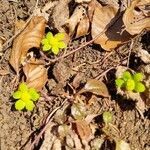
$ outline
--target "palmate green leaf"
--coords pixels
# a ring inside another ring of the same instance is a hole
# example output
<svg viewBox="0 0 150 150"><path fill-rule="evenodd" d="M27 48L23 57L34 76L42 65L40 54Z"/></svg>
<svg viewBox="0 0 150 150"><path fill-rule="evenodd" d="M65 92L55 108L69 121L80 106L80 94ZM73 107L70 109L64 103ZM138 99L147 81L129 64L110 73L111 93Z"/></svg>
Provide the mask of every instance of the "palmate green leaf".
<svg viewBox="0 0 150 150"><path fill-rule="evenodd" d="M45 44L43 47L43 51L45 51L45 52L50 50L51 49L51 45L49 44Z"/></svg>
<svg viewBox="0 0 150 150"><path fill-rule="evenodd" d="M113 118L112 115L112 113L110 112L106 112L108 111L104 112L102 116L103 116L103 120L105 123L106 124L111 123Z"/></svg>
<svg viewBox="0 0 150 150"><path fill-rule="evenodd" d="M132 76L130 72L128 71L126 71L124 72L122 77L124 81L127 81L128 79L132 79Z"/></svg>
<svg viewBox="0 0 150 150"><path fill-rule="evenodd" d="M59 52L59 50L58 46L54 46L52 47L52 51L56 56Z"/></svg>
<svg viewBox="0 0 150 150"><path fill-rule="evenodd" d="M23 101L26 103L27 100L28 102L31 98L31 97L28 91L24 91L26 92L22 92L21 99Z"/></svg>
<svg viewBox="0 0 150 150"><path fill-rule="evenodd" d="M25 102L25 107L28 111L32 111L33 110L35 106L33 102L33 101L30 100Z"/></svg>
<svg viewBox="0 0 150 150"><path fill-rule="evenodd" d="M38 100L40 96L38 92L37 94L37 92L34 88L30 88L29 91L30 97L31 95L31 100L36 101Z"/></svg>
<svg viewBox="0 0 150 150"><path fill-rule="evenodd" d="M54 37L59 41L60 41L64 39L64 33L57 33Z"/></svg>
<svg viewBox="0 0 150 150"><path fill-rule="evenodd" d="M123 87L123 85L125 82L123 79L119 78L115 80L115 83L118 88L119 88Z"/></svg>
<svg viewBox="0 0 150 150"><path fill-rule="evenodd" d="M15 92L14 92L12 96L13 96L14 99L20 99L22 94L22 92L21 91L17 91Z"/></svg>
<svg viewBox="0 0 150 150"><path fill-rule="evenodd" d="M67 47L65 43L63 42L59 42L58 45L59 48L66 48Z"/></svg>
<svg viewBox="0 0 150 150"><path fill-rule="evenodd" d="M50 38L53 38L53 34L50 32L49 31L46 35L46 40L47 38L48 42L52 39Z"/></svg>
<svg viewBox="0 0 150 150"><path fill-rule="evenodd" d="M22 92L28 91L28 87L27 86L24 82L20 84L18 90L20 90Z"/></svg>
<svg viewBox="0 0 150 150"><path fill-rule="evenodd" d="M144 92L146 88L145 88L144 84L140 82L136 82L134 90L136 90L134 91L141 93L139 92Z"/></svg>
<svg viewBox="0 0 150 150"><path fill-rule="evenodd" d="M126 82L126 90L131 91L133 91L135 87L135 81L131 79L128 79Z"/></svg>
<svg viewBox="0 0 150 150"><path fill-rule="evenodd" d="M17 102L16 100L15 107L16 110L21 110L25 108L25 102L21 101L23 100L18 100Z"/></svg>
<svg viewBox="0 0 150 150"><path fill-rule="evenodd" d="M137 73L133 75L133 79L136 81L142 81L144 77L145 76L141 73Z"/></svg>

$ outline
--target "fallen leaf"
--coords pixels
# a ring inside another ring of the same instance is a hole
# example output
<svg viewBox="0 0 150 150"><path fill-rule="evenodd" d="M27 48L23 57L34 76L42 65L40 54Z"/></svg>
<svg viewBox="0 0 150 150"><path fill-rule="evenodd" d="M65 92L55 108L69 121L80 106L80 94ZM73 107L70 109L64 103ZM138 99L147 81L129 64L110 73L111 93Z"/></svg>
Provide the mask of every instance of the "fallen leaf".
<svg viewBox="0 0 150 150"><path fill-rule="evenodd" d="M29 49L33 47L39 48L40 46L41 41L44 35L46 23L46 20L42 17L38 16L34 16L31 20L28 25L20 35L15 39L13 43L13 47L11 53L10 60L9 60L12 67L13 67L17 74L19 74L19 68L21 64L21 62L23 62L26 56Z"/></svg>
<svg viewBox="0 0 150 150"><path fill-rule="evenodd" d="M90 24L89 25L89 20L87 16L85 16L79 23L77 28L76 37L76 38L86 35L88 32Z"/></svg>
<svg viewBox="0 0 150 150"><path fill-rule="evenodd" d="M91 34L92 34L92 38L94 38L100 34L100 33L105 32L97 38L94 42L96 44L100 44L103 49L108 51L112 50L116 48L120 45L125 43L129 41L132 37L127 31L123 31L122 26L123 26L122 15L123 14L118 14L118 10L119 8L115 5L110 4L105 6L103 6L99 3L96 3L95 11L94 12L93 16Z"/></svg>
<svg viewBox="0 0 150 150"><path fill-rule="evenodd" d="M105 84L101 81L94 79L89 79L83 88L83 90L82 88L79 92L79 94L83 93L88 92L101 96L105 97L109 97L108 89L107 88Z"/></svg>
<svg viewBox="0 0 150 150"><path fill-rule="evenodd" d="M131 4L132 5L128 7L125 12L123 16L123 20L125 27L126 31L130 33L131 35L135 35L140 33L141 32L145 29L149 29L150 31L150 16L148 8L150 3L150 0L133 0Z"/></svg>
<svg viewBox="0 0 150 150"><path fill-rule="evenodd" d="M45 65L39 65L31 63L26 64L23 68L23 70L26 76L26 82L28 86L34 88L39 91L43 88L46 83L48 78L47 75L47 69L43 66Z"/></svg>
<svg viewBox="0 0 150 150"><path fill-rule="evenodd" d="M80 21L84 18L86 13L86 9L81 5L80 5L76 7L71 17L66 21L65 26L67 29L68 27L68 31L70 36L74 34L75 29ZM85 19L84 21L86 21Z"/></svg>
<svg viewBox="0 0 150 150"><path fill-rule="evenodd" d="M75 122L77 131L81 139L84 140L89 141L92 135L91 136L92 133L90 127L86 121L84 120L78 120Z"/></svg>
<svg viewBox="0 0 150 150"><path fill-rule="evenodd" d="M92 25L91 34L92 32L92 37L94 38L99 34L105 30L106 26L108 26L108 25L116 15L118 10L114 7L110 5L103 6L99 3L97 3L95 9L93 16ZM121 43L120 41L111 40L111 43L110 44L106 43L112 38L107 37L111 35L106 35L105 33L102 35L94 41L94 43L99 44L100 44L102 48L106 50L110 50L110 48L115 48L116 46L117 45ZM109 45L111 46L106 46Z"/></svg>

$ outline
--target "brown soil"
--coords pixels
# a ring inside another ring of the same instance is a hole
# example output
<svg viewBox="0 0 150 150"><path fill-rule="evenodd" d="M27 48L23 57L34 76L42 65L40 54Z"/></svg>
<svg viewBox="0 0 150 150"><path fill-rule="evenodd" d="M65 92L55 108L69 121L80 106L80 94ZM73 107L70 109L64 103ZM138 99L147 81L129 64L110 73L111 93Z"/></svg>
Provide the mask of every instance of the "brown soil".
<svg viewBox="0 0 150 150"><path fill-rule="evenodd" d="M150 123L149 117L150 114L147 110L144 114L144 121L141 117L138 112L135 108L134 102L126 100L122 101L122 100L119 96L115 94L116 90L114 85L115 75L115 67L119 65L126 65L129 54L130 41L129 43L112 52L106 59L106 56L110 53L104 52L101 48L97 46L89 45L74 54L67 57L51 66L51 69L53 69L53 73L50 73L50 79L47 87L51 92L53 96L49 96L49 100L45 101L46 98L44 96L38 101L36 109L32 112L19 112L15 110L13 106L14 102L11 96L16 87L14 82L15 78L15 75L10 66L8 62L11 50L11 47L4 52L0 52L0 70L4 70L4 75L0 75L0 144L0 150L17 150L24 146L28 140L34 138L33 133L39 133L39 129L43 123L43 121L49 113L62 103L63 99L60 97L62 89L61 85L67 85L67 83L71 82L72 78L78 74L82 77L80 80L83 84L88 78L101 78L102 73L108 71L105 76L102 80L107 84L109 91L111 95L111 106L104 105L100 105L101 109L100 114L105 110L111 110L114 115L113 124L119 129L120 133L120 138L124 140L130 144L132 150L150 150L150 135L149 131ZM0 36L4 37L5 41L9 40L14 34L15 23L16 19L21 19L25 20L30 17L35 6L36 0L23 1L19 0L14 0L10 1L6 0L0 0ZM144 33L135 40L133 47L134 48L143 47L148 50L149 48L149 43L150 33ZM138 66L143 65L142 61L136 55L132 49L131 57L130 62L130 67L134 69L135 71L138 70ZM73 42L69 51L77 47L82 43L86 42L86 36ZM42 7L48 0L40 0L39 5ZM43 90L43 95L46 93L46 89Z"/></svg>

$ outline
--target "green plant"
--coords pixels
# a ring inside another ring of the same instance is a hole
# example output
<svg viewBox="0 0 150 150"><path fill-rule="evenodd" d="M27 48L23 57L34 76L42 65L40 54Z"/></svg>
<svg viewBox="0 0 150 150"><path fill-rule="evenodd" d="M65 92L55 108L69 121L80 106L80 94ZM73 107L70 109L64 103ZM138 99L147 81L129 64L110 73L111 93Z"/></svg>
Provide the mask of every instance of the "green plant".
<svg viewBox="0 0 150 150"><path fill-rule="evenodd" d="M34 108L35 107L34 102L38 100L40 96L34 88L28 88L26 84L24 82L20 84L17 91L14 92L12 96L13 96L14 99L17 99L16 103L15 101L15 106L16 110L23 110L25 108L30 111L32 111Z"/></svg>
<svg viewBox="0 0 150 150"><path fill-rule="evenodd" d="M115 81L117 87L119 88L123 88L128 91L140 92L144 92L145 90L145 86L142 82L144 77L142 73L136 73L132 75L129 71L125 71L122 76L121 78L117 78Z"/></svg>
<svg viewBox="0 0 150 150"><path fill-rule="evenodd" d="M48 32L45 37L41 42L43 46L43 51L49 52L53 52L56 56L58 54L60 49L62 48L66 48L66 45L63 40L64 38L64 33L57 33L54 37L53 34L50 32Z"/></svg>
<svg viewBox="0 0 150 150"><path fill-rule="evenodd" d="M102 114L103 120L106 125L112 122L113 116L111 112L106 111Z"/></svg>

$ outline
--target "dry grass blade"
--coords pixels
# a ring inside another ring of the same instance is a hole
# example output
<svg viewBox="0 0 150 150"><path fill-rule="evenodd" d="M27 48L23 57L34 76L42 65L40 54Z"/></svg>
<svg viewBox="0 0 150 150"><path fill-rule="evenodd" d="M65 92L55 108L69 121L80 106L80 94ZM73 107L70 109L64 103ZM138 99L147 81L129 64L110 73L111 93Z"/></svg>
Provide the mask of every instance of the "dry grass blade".
<svg viewBox="0 0 150 150"><path fill-rule="evenodd" d="M46 22L46 20L42 17L40 17L36 16L32 18L29 24L25 29L14 41L12 50L10 58L10 63L18 75L19 71L19 67L24 60L29 49L33 47L39 48L40 46L41 39L43 38L45 30Z"/></svg>
<svg viewBox="0 0 150 150"><path fill-rule="evenodd" d="M128 31L131 35L140 34L138 33L142 32L142 30L146 29L150 29L150 16L149 11L148 9L150 8L146 8L150 5L150 0L134 0L133 2L132 0L131 6L127 8L123 16L123 20L127 33Z"/></svg>

